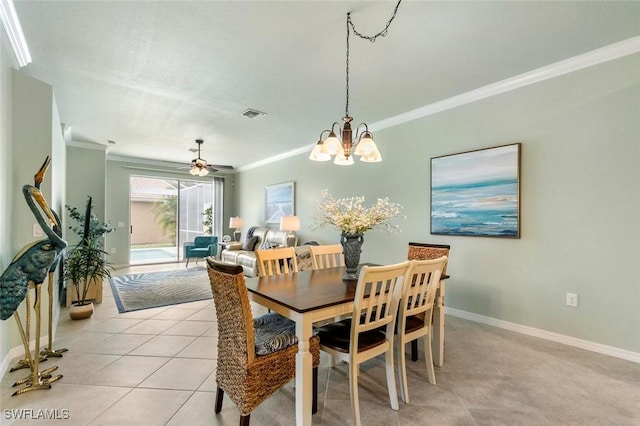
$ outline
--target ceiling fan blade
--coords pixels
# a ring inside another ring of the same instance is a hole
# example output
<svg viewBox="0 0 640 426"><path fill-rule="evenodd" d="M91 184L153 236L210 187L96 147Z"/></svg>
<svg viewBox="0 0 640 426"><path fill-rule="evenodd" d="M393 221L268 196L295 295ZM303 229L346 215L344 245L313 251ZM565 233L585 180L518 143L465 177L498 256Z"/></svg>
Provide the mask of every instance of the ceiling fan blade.
<svg viewBox="0 0 640 426"><path fill-rule="evenodd" d="M218 169L234 170L234 167L230 165L209 164L208 164L207 167L212 167Z"/></svg>

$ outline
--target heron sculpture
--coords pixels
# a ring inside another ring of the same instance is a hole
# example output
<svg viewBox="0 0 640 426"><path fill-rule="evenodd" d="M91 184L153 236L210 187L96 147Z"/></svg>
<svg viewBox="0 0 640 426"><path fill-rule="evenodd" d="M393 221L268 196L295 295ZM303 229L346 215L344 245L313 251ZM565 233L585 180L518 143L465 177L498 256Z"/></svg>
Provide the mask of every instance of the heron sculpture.
<svg viewBox="0 0 640 426"><path fill-rule="evenodd" d="M25 387L14 392L14 396L34 390L51 389L51 383L62 378L61 374L51 378L50 373L58 368L53 366L45 371L39 372L39 360L41 321L41 285L49 274L53 265L67 244L60 236L61 230L59 220L49 207L41 192L40 187L50 163L50 157L47 156L43 164L34 177L34 185L23 185L22 190L26 202L46 236L27 245L16 255L0 277L0 319L5 320L13 315L16 320L25 351L26 360L31 369L31 376L13 385L26 383ZM35 342L35 356L31 356L29 346L29 339L20 319L17 309L27 295L31 287L35 287L35 299L34 308L36 319Z"/></svg>

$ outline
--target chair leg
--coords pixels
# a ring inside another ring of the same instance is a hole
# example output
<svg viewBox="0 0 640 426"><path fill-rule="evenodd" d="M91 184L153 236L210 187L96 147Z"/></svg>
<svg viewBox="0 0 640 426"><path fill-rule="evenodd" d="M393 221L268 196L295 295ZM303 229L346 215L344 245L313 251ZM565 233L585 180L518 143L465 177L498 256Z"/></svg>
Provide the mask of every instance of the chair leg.
<svg viewBox="0 0 640 426"><path fill-rule="evenodd" d="M247 415L241 415L239 425L242 426L249 426L250 420L250 414L245 414Z"/></svg>
<svg viewBox="0 0 640 426"><path fill-rule="evenodd" d="M396 411L399 410L398 398L395 377L394 371L393 352L393 343L385 355L386 367L386 377L391 408Z"/></svg>
<svg viewBox="0 0 640 426"><path fill-rule="evenodd" d="M349 362L349 373L350 393L352 413L353 426L361 426L360 417L359 405L358 386L358 375L359 365L355 363Z"/></svg>
<svg viewBox="0 0 640 426"><path fill-rule="evenodd" d="M427 375L430 384L435 385L436 381L434 367L434 363L432 350L431 343L431 334L424 335L425 355L425 359Z"/></svg>
<svg viewBox="0 0 640 426"><path fill-rule="evenodd" d="M190 258L187 257L186 262L185 268L186 267L188 267L188 265Z"/></svg>
<svg viewBox="0 0 640 426"><path fill-rule="evenodd" d="M402 401L406 404L409 402L408 392L407 377L406 371L405 348L405 342L398 338L396 344L398 351L396 364L397 364L398 375L400 383L400 388L399 390ZM411 342L412 344L415 340Z"/></svg>
<svg viewBox="0 0 640 426"><path fill-rule="evenodd" d="M418 342L417 340L413 340L411 343L411 360L415 362L418 361Z"/></svg>
<svg viewBox="0 0 640 426"><path fill-rule="evenodd" d="M312 374L313 381L312 406L312 414L313 414L317 413L318 409L318 367L314 367L313 370L313 376Z"/></svg>
<svg viewBox="0 0 640 426"><path fill-rule="evenodd" d="M216 393L216 401L214 411L216 413L220 413L222 406L224 394L224 390L219 387L221 386L217 386Z"/></svg>

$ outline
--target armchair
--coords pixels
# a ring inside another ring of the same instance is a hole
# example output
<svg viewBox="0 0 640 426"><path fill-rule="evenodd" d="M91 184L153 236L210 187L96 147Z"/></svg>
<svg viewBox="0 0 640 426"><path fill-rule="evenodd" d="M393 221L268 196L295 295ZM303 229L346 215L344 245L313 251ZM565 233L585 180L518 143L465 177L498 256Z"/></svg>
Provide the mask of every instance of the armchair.
<svg viewBox="0 0 640 426"><path fill-rule="evenodd" d="M218 244L218 236L196 236L193 242L185 242L183 246L183 254L186 261L186 268L188 265L190 258L196 258L196 263L199 258L205 258L209 256L214 256L217 254Z"/></svg>

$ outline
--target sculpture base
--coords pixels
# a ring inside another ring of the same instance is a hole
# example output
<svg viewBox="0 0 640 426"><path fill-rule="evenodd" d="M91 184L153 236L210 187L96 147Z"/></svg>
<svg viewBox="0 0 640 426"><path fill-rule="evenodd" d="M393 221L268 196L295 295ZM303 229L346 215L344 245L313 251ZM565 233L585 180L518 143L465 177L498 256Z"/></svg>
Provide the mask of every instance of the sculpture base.
<svg viewBox="0 0 640 426"><path fill-rule="evenodd" d="M358 274L357 270L353 272L347 272L346 270L342 278L344 282L345 281L357 281L358 279Z"/></svg>

